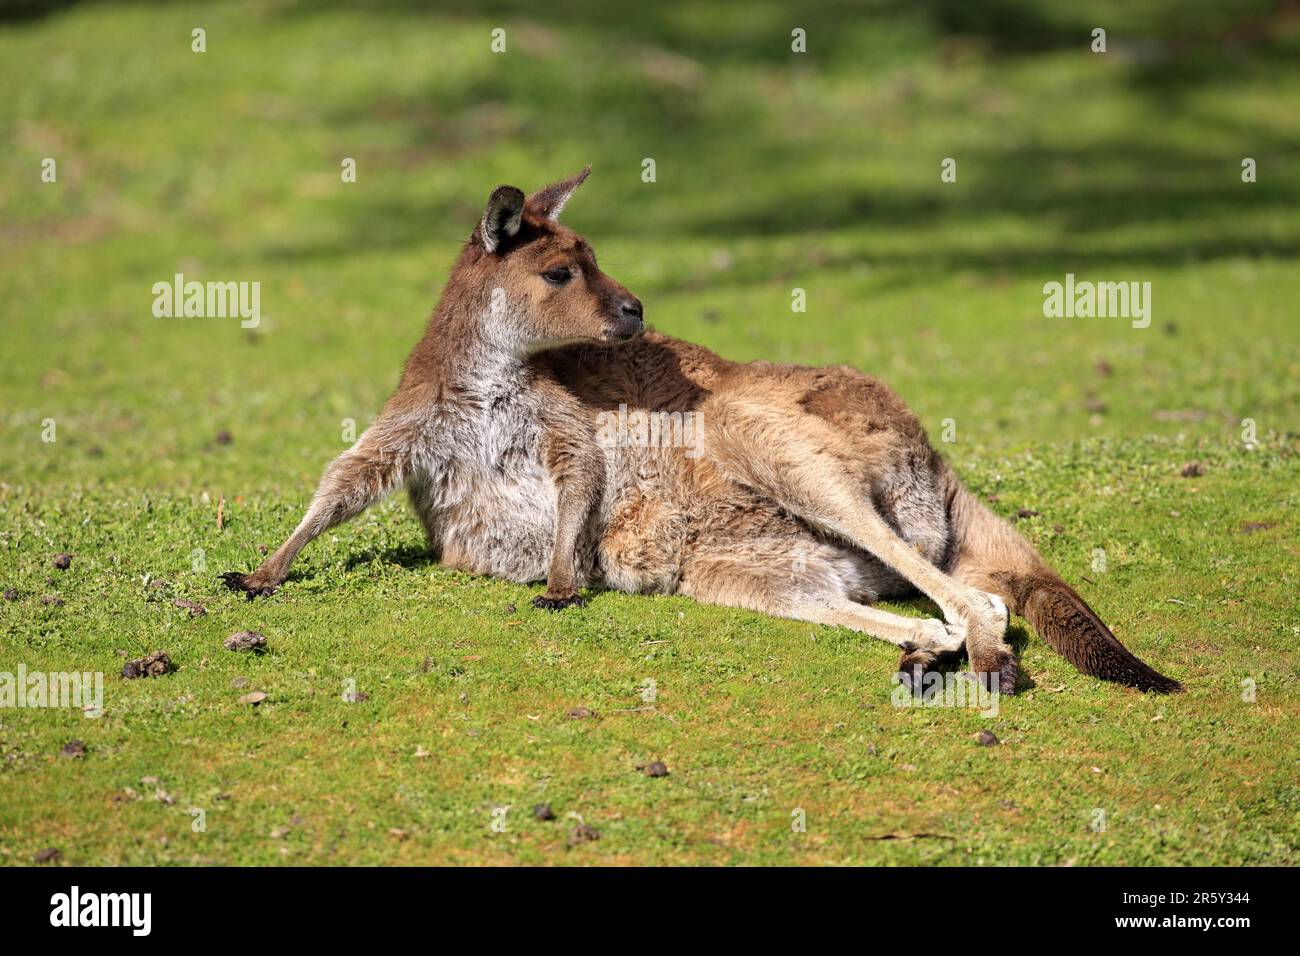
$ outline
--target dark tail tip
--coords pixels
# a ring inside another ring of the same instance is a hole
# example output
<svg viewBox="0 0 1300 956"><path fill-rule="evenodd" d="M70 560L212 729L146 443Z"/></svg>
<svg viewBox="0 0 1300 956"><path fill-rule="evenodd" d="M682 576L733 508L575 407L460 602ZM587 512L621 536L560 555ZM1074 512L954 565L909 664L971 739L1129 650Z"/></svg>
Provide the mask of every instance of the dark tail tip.
<svg viewBox="0 0 1300 956"><path fill-rule="evenodd" d="M1165 694L1181 692L1184 688L1178 681L1157 672L1126 649L1081 597L1068 585L1053 576L1018 577L1012 584L1013 607L1031 622L1048 643L1083 673L1128 685L1139 690Z"/></svg>

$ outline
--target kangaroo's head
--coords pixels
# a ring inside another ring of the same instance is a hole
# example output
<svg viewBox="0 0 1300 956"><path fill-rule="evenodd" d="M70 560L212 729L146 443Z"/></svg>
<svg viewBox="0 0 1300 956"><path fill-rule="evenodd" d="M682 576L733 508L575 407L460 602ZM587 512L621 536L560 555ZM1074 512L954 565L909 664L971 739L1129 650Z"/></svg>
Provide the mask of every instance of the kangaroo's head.
<svg viewBox="0 0 1300 956"><path fill-rule="evenodd" d="M484 283L491 299L485 318L493 337L528 352L575 342L623 342L643 331L643 304L620 283L603 273L587 240L560 224L557 218L572 194L589 174L589 166L573 176L528 196L514 186L499 186L491 194L481 220L470 238L470 251L479 282Z"/></svg>

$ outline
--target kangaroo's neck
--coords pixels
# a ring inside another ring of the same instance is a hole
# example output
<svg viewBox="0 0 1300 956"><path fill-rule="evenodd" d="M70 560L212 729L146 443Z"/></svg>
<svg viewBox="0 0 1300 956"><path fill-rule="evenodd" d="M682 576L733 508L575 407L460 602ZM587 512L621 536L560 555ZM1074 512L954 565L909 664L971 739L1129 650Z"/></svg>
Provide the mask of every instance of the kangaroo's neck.
<svg viewBox="0 0 1300 956"><path fill-rule="evenodd" d="M402 389L432 387L448 400L487 398L518 391L530 354L529 348L511 330L517 326L503 302L494 300L494 289L459 287L452 281L435 311L422 339L412 352L402 379Z"/></svg>

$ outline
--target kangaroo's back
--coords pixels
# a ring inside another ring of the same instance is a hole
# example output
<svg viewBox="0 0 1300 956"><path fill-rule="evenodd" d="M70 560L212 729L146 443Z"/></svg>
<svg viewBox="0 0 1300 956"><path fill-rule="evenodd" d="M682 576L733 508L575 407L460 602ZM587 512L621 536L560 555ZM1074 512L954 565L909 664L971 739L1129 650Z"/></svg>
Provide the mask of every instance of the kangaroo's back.
<svg viewBox="0 0 1300 956"><path fill-rule="evenodd" d="M583 344L554 349L539 354L532 359L533 366L563 385L594 414L617 410L620 405L669 412L695 411L734 365L705 347L674 338L651 330L628 342L611 346Z"/></svg>

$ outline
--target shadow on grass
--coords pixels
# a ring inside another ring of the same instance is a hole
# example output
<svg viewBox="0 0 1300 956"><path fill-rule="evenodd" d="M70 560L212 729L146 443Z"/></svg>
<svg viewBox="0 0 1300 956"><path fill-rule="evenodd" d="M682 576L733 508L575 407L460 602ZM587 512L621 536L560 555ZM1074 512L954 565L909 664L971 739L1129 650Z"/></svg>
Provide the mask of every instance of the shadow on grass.
<svg viewBox="0 0 1300 956"><path fill-rule="evenodd" d="M1103 138L1046 143L1022 136L995 148L961 147L967 187L944 196L932 189L847 187L836 180L843 147L794 137L758 94L720 109L705 96L712 75L733 65L791 69L786 35L792 17L818 36L817 64L840 70L853 69L856 44L883 18L909 18L929 41L914 52L918 63L940 64L952 38L983 38L976 54L993 65L1013 58L1020 63L1085 41L1090 27L1042 3L1008 0L976 6L952 0L930 0L919 5L828 3L812 14L765 7L758 24L742 30L721 6L706 4L689 17L670 5L628 3L603 7L599 17L581 3L444 3L436 10L439 19L508 23L533 44L521 41L518 68L456 75L417 91L381 93L366 103L324 104L325 121L334 129L361 131L378 121L403 131L402 161L418 167L532 145L530 165L550 179L567 174L575 146L597 170L628 170L653 152L665 170L688 168L694 178L733 184L695 202L679 190L669 203L625 173L603 181L601 203L583 207L582 226L592 235L706 240L726 245L754 238L795 238L808 248L836 232L861 236L861 247L830 255L815 249L813 267L835 269L860 264L919 271L967 270L1034 275L1090 265L1156 266L1239 257L1300 257L1300 231L1286 225L1261 229L1260 218L1283 223L1300 207L1300 184L1282 175L1263 176L1250 186L1239 182L1241 156L1253 156L1263 169L1280 169L1300 147L1296 138L1247 117L1203 116L1205 127L1232 136L1232 147L1166 143L1130 116ZM1161 111L1184 110L1187 92L1215 77L1251 83L1296 70L1293 51L1277 37L1291 10L1253 2L1232 15L1182 10L1169 24L1154 16L1131 14L1134 26L1116 40L1129 45L1116 96ZM471 230L492 183L485 180L479 193L421 202L396 194L337 204L340 227L334 235L249 250L251 256L285 260L347 258L360 249L398 249ZM595 36L602 48L628 51L621 72L589 78L566 60L578 43ZM981 243L979 229L990 219L1029 222L1048 238ZM422 4L386 1L372 7L376 15L423 17ZM710 287L753 283L753 275L737 269L709 276ZM882 232L927 234L902 248L879 240ZM286 7L283 17L311 17L322 5ZM665 277L660 288L689 288L692 277ZM799 169L800 177L770 171ZM526 191L544 184L519 181Z"/></svg>
<svg viewBox="0 0 1300 956"><path fill-rule="evenodd" d="M349 556L345 563L345 569L351 570L357 567L377 562L388 564L395 564L405 569L417 569L439 564L439 558L425 545L403 545L395 548L385 549L368 549Z"/></svg>

